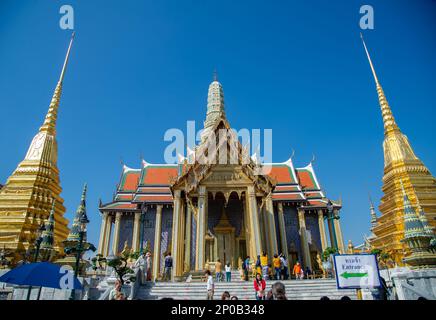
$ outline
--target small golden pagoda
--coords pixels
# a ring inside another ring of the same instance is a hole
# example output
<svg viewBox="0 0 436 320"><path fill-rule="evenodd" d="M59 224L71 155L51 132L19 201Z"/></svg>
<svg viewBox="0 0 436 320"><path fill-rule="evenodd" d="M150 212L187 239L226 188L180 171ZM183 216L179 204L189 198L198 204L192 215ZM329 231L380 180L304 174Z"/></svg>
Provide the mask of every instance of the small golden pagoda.
<svg viewBox="0 0 436 320"><path fill-rule="evenodd" d="M34 245L37 230L49 217L52 205L55 200L54 213L55 224L54 235L54 249L58 252L62 252L62 242L68 237L68 221L64 216L66 210L63 204L63 200L60 195L62 190L60 185L59 172L57 165L57 155L56 124L63 81L74 36L73 32L59 80L57 84L43 124L33 139L24 159L17 167L0 191L0 246L15 254L11 259L12 265L23 258L23 253Z"/></svg>
<svg viewBox="0 0 436 320"><path fill-rule="evenodd" d="M404 223L404 207L401 181L403 182L405 191L408 195L412 206L417 210L420 205L431 227L436 227L436 180L425 165L417 158L407 138L400 130L395 120L383 90L377 76L366 45L362 37L363 43L375 81L380 106L384 125L384 140L383 144L384 154L384 173L382 190L384 194L379 207L381 214L372 224L371 230L374 235L370 240L372 248L379 249L390 255L397 265L403 265L403 258L410 254L410 249L403 240L405 236Z"/></svg>

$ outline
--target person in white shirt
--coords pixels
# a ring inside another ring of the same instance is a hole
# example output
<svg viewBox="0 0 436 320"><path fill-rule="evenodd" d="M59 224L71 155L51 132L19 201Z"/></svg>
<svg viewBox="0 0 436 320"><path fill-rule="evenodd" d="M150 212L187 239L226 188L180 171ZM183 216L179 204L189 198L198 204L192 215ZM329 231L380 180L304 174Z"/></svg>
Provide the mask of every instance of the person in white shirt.
<svg viewBox="0 0 436 320"><path fill-rule="evenodd" d="M282 252L280 256L280 257L282 268L282 278L283 280L287 280L289 278L288 267L288 262L285 255Z"/></svg>
<svg viewBox="0 0 436 320"><path fill-rule="evenodd" d="M135 269L139 268L138 277L139 275L140 284L144 284L146 280L146 261L145 252L143 252L143 254L139 257L138 258L135 263L134 266Z"/></svg>
<svg viewBox="0 0 436 320"><path fill-rule="evenodd" d="M225 265L226 281L227 282L231 282L231 267L229 262L228 261L226 265Z"/></svg>
<svg viewBox="0 0 436 320"><path fill-rule="evenodd" d="M209 270L206 270L205 274L207 279L207 300L213 300L214 292L214 283L213 278Z"/></svg>

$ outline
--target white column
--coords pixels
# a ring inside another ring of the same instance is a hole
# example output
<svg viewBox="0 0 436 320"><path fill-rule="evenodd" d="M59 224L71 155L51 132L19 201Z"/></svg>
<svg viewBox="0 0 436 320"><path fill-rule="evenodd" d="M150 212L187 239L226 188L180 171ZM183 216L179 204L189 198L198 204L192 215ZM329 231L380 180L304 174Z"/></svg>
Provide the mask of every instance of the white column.
<svg viewBox="0 0 436 320"><path fill-rule="evenodd" d="M140 229L142 226L140 225L141 217L142 212L135 212L134 221L133 233L132 242L132 249L134 252L138 252L139 251L140 233Z"/></svg>
<svg viewBox="0 0 436 320"><path fill-rule="evenodd" d="M113 254L116 255L118 254L119 240L120 225L122 216L122 212L117 212L116 215L115 222L115 226L113 242L112 247Z"/></svg>
<svg viewBox="0 0 436 320"><path fill-rule="evenodd" d="M155 224L155 231L154 242L153 257L152 266L153 268L152 273L153 279L155 282L157 278L158 279L160 273L161 243L161 238L162 216L162 210L163 206L161 205L157 205L156 211Z"/></svg>
<svg viewBox="0 0 436 320"><path fill-rule="evenodd" d="M173 212L172 235L172 242L171 251L173 259L172 280L174 281L175 277L179 272L178 268L179 250L180 242L179 244L180 218L181 198L180 200L181 190L174 190L174 205Z"/></svg>
<svg viewBox="0 0 436 320"><path fill-rule="evenodd" d="M106 230L107 224L108 212L103 212L102 216L102 220L101 225L99 242L98 249L98 254L99 254L103 255L105 242Z"/></svg>
<svg viewBox="0 0 436 320"><path fill-rule="evenodd" d="M103 256L106 257L109 255L110 241L112 230L112 224L113 216L108 214L108 216L106 220L105 235L104 243Z"/></svg>
<svg viewBox="0 0 436 320"><path fill-rule="evenodd" d="M283 204L279 201L277 205L278 207L278 218L280 234L280 240L282 251L286 258L287 261L288 259L288 252L287 241L286 232L285 221L284 217Z"/></svg>
<svg viewBox="0 0 436 320"><path fill-rule="evenodd" d="M277 239L276 228L275 224L274 209L272 199L270 194L266 198L266 210L268 225L268 236L267 234L270 243L271 253L270 257L272 260L272 258L274 254L278 254Z"/></svg>
<svg viewBox="0 0 436 320"><path fill-rule="evenodd" d="M305 217L305 213L303 209L298 209L298 213L300 228L300 235L301 243L303 254L304 267L308 267L312 270L311 262L309 245L307 240L306 231Z"/></svg>
<svg viewBox="0 0 436 320"><path fill-rule="evenodd" d="M322 253L326 249L328 245L326 233L325 228L323 211L324 210L320 209L318 211L318 222L320 233L321 244L322 248Z"/></svg>
<svg viewBox="0 0 436 320"><path fill-rule="evenodd" d="M252 251L250 255L252 259L255 259L257 255L261 254L262 249L260 241L260 231L257 204L254 186L248 186L247 188L249 204L250 214L250 219L251 227L250 229L252 245L251 244Z"/></svg>
<svg viewBox="0 0 436 320"><path fill-rule="evenodd" d="M196 229L196 261L195 270L203 270L205 262L205 248L206 218L207 196L206 186L199 186L198 209L198 213Z"/></svg>
<svg viewBox="0 0 436 320"><path fill-rule="evenodd" d="M184 271L186 272L190 271L191 251L191 238L192 218L192 214L191 209L189 205L187 205L186 208L186 218L185 239L185 251L184 258L185 256L184 267Z"/></svg>

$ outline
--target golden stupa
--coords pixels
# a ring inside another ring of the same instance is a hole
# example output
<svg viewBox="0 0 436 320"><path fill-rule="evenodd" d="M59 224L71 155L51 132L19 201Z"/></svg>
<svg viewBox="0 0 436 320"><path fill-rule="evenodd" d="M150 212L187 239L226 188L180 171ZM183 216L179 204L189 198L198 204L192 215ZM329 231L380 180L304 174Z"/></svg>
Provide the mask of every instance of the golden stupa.
<svg viewBox="0 0 436 320"><path fill-rule="evenodd" d="M74 36L73 32L59 80L57 84L47 113L43 124L33 139L24 159L17 167L0 191L0 247L10 253L12 265L22 259L26 250L34 246L37 230L49 217L53 201L55 199L54 215L55 221L54 234L56 252L62 252L62 241L66 239L69 233L68 221L64 216L66 210L63 204L63 200L60 195L62 190L60 185L59 172L57 165L57 155L56 124L63 81Z"/></svg>
<svg viewBox="0 0 436 320"><path fill-rule="evenodd" d="M373 234L369 239L372 248L379 249L390 255L397 265L403 265L403 258L410 253L407 244L401 241L404 237L404 206L401 182L403 182L405 191L409 196L413 208L417 213L420 204L430 225L434 228L436 224L436 180L425 165L416 156L407 138L400 130L395 120L377 76L366 45L362 38L363 43L375 81L380 106L384 125L384 140L383 144L384 156L384 172L382 189L383 193L379 207L381 214L376 220L371 229Z"/></svg>

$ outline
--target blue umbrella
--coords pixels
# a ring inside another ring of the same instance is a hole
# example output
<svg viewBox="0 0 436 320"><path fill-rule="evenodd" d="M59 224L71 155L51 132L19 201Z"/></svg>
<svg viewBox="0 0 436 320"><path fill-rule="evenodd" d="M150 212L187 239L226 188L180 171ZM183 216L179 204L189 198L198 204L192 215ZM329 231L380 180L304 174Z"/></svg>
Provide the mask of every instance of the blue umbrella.
<svg viewBox="0 0 436 320"><path fill-rule="evenodd" d="M82 289L82 286L79 280L74 275L73 271L59 265L47 262L40 262L36 263L25 264L15 268L0 277L0 282L21 285L40 287L46 287L60 289Z"/></svg>

